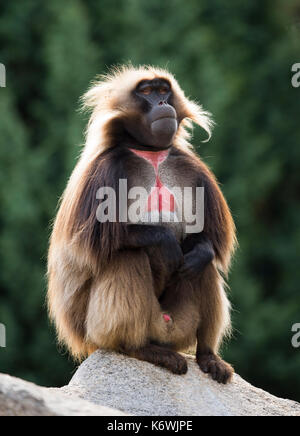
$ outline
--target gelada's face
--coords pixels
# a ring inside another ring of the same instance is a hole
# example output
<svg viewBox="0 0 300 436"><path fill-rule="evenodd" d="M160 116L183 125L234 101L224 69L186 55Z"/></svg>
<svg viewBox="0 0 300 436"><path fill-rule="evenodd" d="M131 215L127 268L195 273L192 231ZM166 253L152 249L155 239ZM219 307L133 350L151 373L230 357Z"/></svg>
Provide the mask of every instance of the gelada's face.
<svg viewBox="0 0 300 436"><path fill-rule="evenodd" d="M176 110L172 104L173 95L170 83L164 79L157 78L152 80L144 80L139 83L133 92L133 97L136 101L141 115L138 118L125 121L125 128L130 135L134 137L136 141L142 145L149 146L154 148L167 148L171 145L178 128L178 123Z"/></svg>

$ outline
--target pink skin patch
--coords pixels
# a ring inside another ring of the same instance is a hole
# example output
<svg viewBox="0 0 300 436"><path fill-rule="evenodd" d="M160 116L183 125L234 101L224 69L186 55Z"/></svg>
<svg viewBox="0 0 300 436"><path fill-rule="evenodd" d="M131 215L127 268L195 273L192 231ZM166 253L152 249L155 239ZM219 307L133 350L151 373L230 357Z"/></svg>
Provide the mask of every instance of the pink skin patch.
<svg viewBox="0 0 300 436"><path fill-rule="evenodd" d="M158 172L159 166L168 156L170 150L165 150L156 152L131 149L131 151L140 157L148 161L153 167L155 172L156 178L155 186L151 190L147 203L147 212L156 211L158 210L159 212L163 211L174 212L175 210L175 200L174 196L169 189L164 186L159 178Z"/></svg>
<svg viewBox="0 0 300 436"><path fill-rule="evenodd" d="M164 317L165 322L170 322L171 321L171 317L167 314L163 314L163 319Z"/></svg>

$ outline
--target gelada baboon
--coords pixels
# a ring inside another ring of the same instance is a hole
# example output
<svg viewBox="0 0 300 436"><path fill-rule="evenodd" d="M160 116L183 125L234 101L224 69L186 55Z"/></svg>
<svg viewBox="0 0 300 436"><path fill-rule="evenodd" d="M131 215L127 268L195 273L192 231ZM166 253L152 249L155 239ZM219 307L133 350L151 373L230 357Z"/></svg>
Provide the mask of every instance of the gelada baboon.
<svg viewBox="0 0 300 436"><path fill-rule="evenodd" d="M48 298L50 315L57 327L59 340L66 344L75 358L82 358L98 348L112 350L164 367L177 374L184 374L187 370L187 360L177 352L197 344L196 359L201 369L219 382L227 383L234 370L218 356L220 342L230 329L230 305L224 290L224 283L235 244L235 227L227 204L212 173L193 151L189 141L189 130L193 122L205 129L210 137L212 122L209 114L199 105L187 98L175 79L168 71L148 66L136 68L126 66L115 70L94 84L83 98L84 107L92 110L87 130L86 144L62 198L51 239L48 274L49 280ZM182 200L174 187L184 190L187 186L193 191L187 202L195 203L195 188L202 188L204 193L203 210L205 224L195 232L187 232L186 218L176 219ZM143 213L158 217L153 221L129 219L119 203L128 194L128 210L135 205L129 189L142 186L148 195ZM99 188L108 188L114 191L118 211L107 215L116 219L99 220L99 205L107 202L108 196L99 194ZM172 218L168 221L161 218L166 214Z"/></svg>

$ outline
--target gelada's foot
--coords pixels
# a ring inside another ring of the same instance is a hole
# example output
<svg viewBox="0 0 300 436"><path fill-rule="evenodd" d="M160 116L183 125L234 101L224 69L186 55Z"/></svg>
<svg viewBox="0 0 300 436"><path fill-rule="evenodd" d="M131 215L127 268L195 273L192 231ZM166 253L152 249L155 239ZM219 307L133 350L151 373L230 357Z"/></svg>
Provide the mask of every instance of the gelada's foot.
<svg viewBox="0 0 300 436"><path fill-rule="evenodd" d="M187 362L185 358L178 353L161 346L153 344L150 344L138 350L124 353L141 360L143 360L153 364L167 369L173 373L181 375L186 374L187 370Z"/></svg>
<svg viewBox="0 0 300 436"><path fill-rule="evenodd" d="M226 384L231 381L234 371L231 365L230 365L224 361L219 357L211 352L207 351L202 353L197 352L196 359L198 364L200 368L203 372L211 375L212 379L220 383Z"/></svg>

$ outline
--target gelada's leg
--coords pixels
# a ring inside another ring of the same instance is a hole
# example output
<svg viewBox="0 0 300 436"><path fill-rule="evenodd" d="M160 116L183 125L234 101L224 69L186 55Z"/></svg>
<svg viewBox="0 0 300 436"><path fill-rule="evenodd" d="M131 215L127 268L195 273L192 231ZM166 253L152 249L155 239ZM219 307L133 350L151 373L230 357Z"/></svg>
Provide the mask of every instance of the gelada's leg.
<svg viewBox="0 0 300 436"><path fill-rule="evenodd" d="M197 346L196 359L202 371L210 374L212 378L220 383L226 383L230 381L234 372L232 367L220 358L218 354L220 345L224 337L230 333L230 305L224 287L224 281L213 264L211 264L206 269L201 282L200 304L201 310L201 319L197 335Z"/></svg>
<svg viewBox="0 0 300 436"><path fill-rule="evenodd" d="M169 335L169 339L173 348L178 350L186 348L194 344L197 340L197 352L196 356L198 364L203 371L211 374L212 378L220 382L225 383L230 380L233 372L232 368L218 356L218 352L221 341L230 329L230 305L225 292L223 281L215 266L211 263L197 277L190 280L186 279L181 279L180 276L174 276L170 284L166 289L160 301L163 310L171 316L172 328Z"/></svg>
<svg viewBox="0 0 300 436"><path fill-rule="evenodd" d="M94 282L92 286L87 316L86 328L87 332L86 337L87 342L94 345L95 347L120 351L130 356L156 364L166 368L175 373L182 373L186 371L186 363L184 358L178 354L166 348L150 344L150 339L168 338L172 325L165 322L161 308L154 291L152 273L147 254L142 250L127 250L119 253L107 268Z"/></svg>

